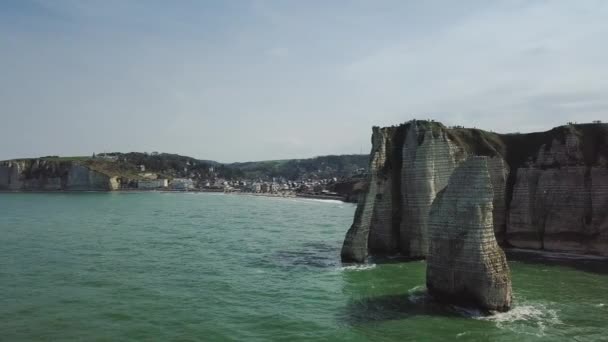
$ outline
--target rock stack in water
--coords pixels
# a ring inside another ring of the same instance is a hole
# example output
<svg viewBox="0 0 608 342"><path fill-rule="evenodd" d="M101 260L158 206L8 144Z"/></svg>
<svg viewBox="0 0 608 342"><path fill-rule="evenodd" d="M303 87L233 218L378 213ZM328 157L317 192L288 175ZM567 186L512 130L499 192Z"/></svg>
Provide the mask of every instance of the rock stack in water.
<svg viewBox="0 0 608 342"><path fill-rule="evenodd" d="M475 156L468 159L456 168L450 178L447 187L437 195L432 205L428 223L429 245L427 260L427 287L430 294L441 300L457 303L475 304L484 309L502 311L507 311L511 307L512 293L510 273L505 254L498 245L494 234L493 215L493 203L494 193L488 165L492 166L492 158Z"/></svg>

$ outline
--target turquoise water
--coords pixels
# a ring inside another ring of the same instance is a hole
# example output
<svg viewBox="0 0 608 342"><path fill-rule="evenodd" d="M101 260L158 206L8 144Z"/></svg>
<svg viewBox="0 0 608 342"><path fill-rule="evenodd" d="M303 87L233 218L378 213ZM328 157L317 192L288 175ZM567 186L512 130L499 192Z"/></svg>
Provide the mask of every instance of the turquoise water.
<svg viewBox="0 0 608 342"><path fill-rule="evenodd" d="M578 271L570 267L512 262L516 306L512 311L486 318L473 311L434 304L424 293L424 262L398 263L344 268L339 261L339 252L344 234L351 222L355 206L345 203L214 194L158 193L76 193L72 194L0 194L0 341L58 340L106 341L125 340L228 341L309 340L342 341L572 341L608 340L608 275Z"/></svg>

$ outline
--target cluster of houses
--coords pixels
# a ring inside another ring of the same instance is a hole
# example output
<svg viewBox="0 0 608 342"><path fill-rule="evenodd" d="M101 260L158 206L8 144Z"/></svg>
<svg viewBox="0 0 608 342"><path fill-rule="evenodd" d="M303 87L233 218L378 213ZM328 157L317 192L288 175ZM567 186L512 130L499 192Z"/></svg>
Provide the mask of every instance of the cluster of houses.
<svg viewBox="0 0 608 342"><path fill-rule="evenodd" d="M165 179L145 179L137 180L134 185L132 182L128 187L131 188L135 188L143 190L165 190L188 191L195 189L194 181L192 179L182 178L176 178L171 180Z"/></svg>
<svg viewBox="0 0 608 342"><path fill-rule="evenodd" d="M330 184L337 181L336 177L331 179L291 181L283 179L274 179L271 181L253 181L249 182L245 181L240 181L226 182L224 189L225 192L237 192L257 194L266 194L288 196L294 196L298 193L319 194L329 193L325 188Z"/></svg>
<svg viewBox="0 0 608 342"><path fill-rule="evenodd" d="M126 189L151 190L197 191L208 191L232 193L242 193L263 194L283 196L294 196L301 193L308 194L325 194L329 192L325 188L330 184L337 181L336 178L316 180L289 181L284 179L274 179L271 181L230 181L219 178L219 179L208 180L197 183L192 179L188 178L176 178L171 180L162 178L148 178L131 182L123 187Z"/></svg>

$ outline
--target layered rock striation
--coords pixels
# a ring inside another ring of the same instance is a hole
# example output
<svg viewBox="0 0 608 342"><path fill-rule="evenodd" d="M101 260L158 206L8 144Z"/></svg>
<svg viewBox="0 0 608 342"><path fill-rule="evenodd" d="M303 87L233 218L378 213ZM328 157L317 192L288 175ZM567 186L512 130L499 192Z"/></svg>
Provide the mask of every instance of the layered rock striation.
<svg viewBox="0 0 608 342"><path fill-rule="evenodd" d="M115 190L119 188L119 184L117 178L89 168L76 162L70 161L49 161L38 159L29 159L25 160L17 160L2 162L0 164L0 190L19 191L104 191Z"/></svg>
<svg viewBox="0 0 608 342"><path fill-rule="evenodd" d="M455 169L472 156L487 156L487 170L493 190L492 201L493 228L498 243L506 246L600 255L608 255L608 124L589 124L561 126L546 132L523 134L498 134L476 129L448 128L437 122L413 121L398 126L374 128L368 190L360 198L353 225L347 234L342 251L343 261L362 262L369 256L391 256L398 255L409 258L423 258L427 256L429 243L428 228L431 207L438 193L444 189Z"/></svg>
<svg viewBox="0 0 608 342"><path fill-rule="evenodd" d="M506 311L510 308L512 299L510 272L505 255L495 239L493 214L494 191L489 169L496 158L480 157L471 157L457 167L451 175L447 186L436 197L432 205L428 222L427 284L429 294L449 302L473 304L488 310Z"/></svg>
<svg viewBox="0 0 608 342"><path fill-rule="evenodd" d="M511 195L506 240L513 247L562 251L583 254L608 255L608 125L597 124L560 127L549 132L553 134L541 133L542 141L535 141L536 149L521 163L512 177ZM522 137L507 136L508 140Z"/></svg>

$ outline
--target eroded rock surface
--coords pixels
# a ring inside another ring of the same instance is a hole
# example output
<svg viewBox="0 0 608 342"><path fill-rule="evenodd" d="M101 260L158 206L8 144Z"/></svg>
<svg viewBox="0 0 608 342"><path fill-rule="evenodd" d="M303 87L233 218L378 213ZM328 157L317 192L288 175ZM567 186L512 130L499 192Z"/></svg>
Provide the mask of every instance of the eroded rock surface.
<svg viewBox="0 0 608 342"><path fill-rule="evenodd" d="M402 201L400 210L402 214L400 222L400 249L403 254L414 258L425 257L428 249L427 227L431 205L436 196L447 184L450 176L457 165L466 157L461 148L448 138L446 131L440 126L420 126L416 124L410 124L407 130L402 154L401 177L401 191Z"/></svg>
<svg viewBox="0 0 608 342"><path fill-rule="evenodd" d="M491 310L506 311L511 307L512 293L510 273L505 255L494 237L493 209L494 193L488 166L488 157L472 157L457 167L450 178L448 185L437 197L432 205L428 223L429 247L427 258L427 288L432 295L449 302L475 304L485 309Z"/></svg>
<svg viewBox="0 0 608 342"><path fill-rule="evenodd" d="M430 207L435 197L446 185L455 168L471 156L488 156L487 165L493 190L493 225L497 243L506 246L608 256L608 125L599 123L561 126L545 132L522 134L497 134L476 129L448 128L437 122L412 121L402 125L374 129L368 192L361 197L353 225L347 236L342 253L344 261L364 261L361 257L353 258L352 255L399 256L410 258L425 258L428 248L428 224Z"/></svg>

